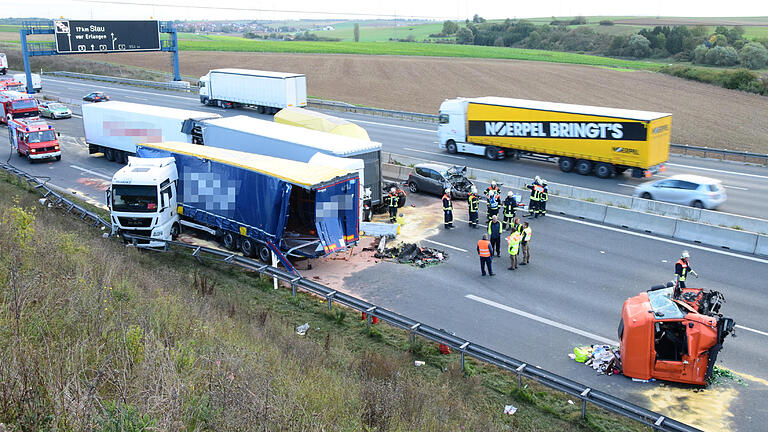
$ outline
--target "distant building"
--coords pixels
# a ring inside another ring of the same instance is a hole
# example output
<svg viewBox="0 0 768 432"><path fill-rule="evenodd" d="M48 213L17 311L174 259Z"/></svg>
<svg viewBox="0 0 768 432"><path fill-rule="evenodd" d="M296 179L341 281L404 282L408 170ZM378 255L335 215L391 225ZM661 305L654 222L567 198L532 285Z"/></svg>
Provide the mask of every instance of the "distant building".
<svg viewBox="0 0 768 432"><path fill-rule="evenodd" d="M324 31L333 31L336 29L332 26L327 26L322 29Z"/></svg>

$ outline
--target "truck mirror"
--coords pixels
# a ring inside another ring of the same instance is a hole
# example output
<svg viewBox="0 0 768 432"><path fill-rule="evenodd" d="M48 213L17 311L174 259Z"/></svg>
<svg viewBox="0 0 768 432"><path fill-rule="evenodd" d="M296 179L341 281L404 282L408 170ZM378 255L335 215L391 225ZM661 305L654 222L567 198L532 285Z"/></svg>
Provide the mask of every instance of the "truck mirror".
<svg viewBox="0 0 768 432"><path fill-rule="evenodd" d="M107 189L105 192L105 202L107 207L111 210L111 189Z"/></svg>
<svg viewBox="0 0 768 432"><path fill-rule="evenodd" d="M56 133L57 137L61 137L61 136L60 132L58 132Z"/></svg>

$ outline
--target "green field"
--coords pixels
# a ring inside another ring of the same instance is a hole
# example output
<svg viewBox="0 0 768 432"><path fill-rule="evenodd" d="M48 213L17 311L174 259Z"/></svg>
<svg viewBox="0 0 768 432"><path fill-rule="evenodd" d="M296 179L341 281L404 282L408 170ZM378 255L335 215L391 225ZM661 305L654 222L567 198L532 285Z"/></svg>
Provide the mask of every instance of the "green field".
<svg viewBox="0 0 768 432"><path fill-rule="evenodd" d="M21 27L16 25L0 25L0 32L14 32L18 33Z"/></svg>
<svg viewBox="0 0 768 432"><path fill-rule="evenodd" d="M440 33L442 29L442 23L432 23L428 24L401 25L396 27L374 26L361 24L360 29L360 42L372 42L387 41L390 39L405 39L411 36L417 41L422 41L427 38L432 34ZM322 31L312 32L317 36L322 37L339 38L343 41L353 41L353 29L354 23L339 24L334 26L335 30L331 31Z"/></svg>
<svg viewBox="0 0 768 432"><path fill-rule="evenodd" d="M259 41L227 36L211 36L212 41L179 41L180 49L190 51L226 51L337 54L394 55L421 56L456 57L506 59L540 61L631 69L656 70L665 64L661 63L616 59L572 53L513 48L442 44L395 42L306 42Z"/></svg>

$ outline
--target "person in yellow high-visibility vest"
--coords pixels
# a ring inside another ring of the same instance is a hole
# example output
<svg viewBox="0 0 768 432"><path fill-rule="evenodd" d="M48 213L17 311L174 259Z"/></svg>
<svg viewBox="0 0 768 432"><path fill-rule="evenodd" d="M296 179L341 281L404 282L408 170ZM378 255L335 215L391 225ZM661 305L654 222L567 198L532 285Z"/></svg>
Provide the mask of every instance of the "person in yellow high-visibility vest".
<svg viewBox="0 0 768 432"><path fill-rule="evenodd" d="M522 238L522 234L517 231L513 231L511 235L507 237L508 246L508 250L510 257L510 267L508 267L508 270L514 270L518 268L518 256L519 248Z"/></svg>
<svg viewBox="0 0 768 432"><path fill-rule="evenodd" d="M529 225L527 221L523 223L521 247L522 249L522 260L521 265L525 265L529 264L530 260L530 242L532 238L532 230Z"/></svg>

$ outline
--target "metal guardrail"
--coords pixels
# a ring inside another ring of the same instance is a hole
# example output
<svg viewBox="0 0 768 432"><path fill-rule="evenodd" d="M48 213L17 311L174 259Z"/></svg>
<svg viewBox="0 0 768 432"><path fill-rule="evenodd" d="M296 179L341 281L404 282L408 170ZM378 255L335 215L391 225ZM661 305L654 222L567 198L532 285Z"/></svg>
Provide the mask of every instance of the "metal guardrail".
<svg viewBox="0 0 768 432"><path fill-rule="evenodd" d="M64 71L52 71L50 72L43 72L44 75L90 80L118 83L121 84L145 87L149 87L169 90L188 91L197 89L197 85L193 85L186 81L174 81L162 82L118 77L80 73Z"/></svg>
<svg viewBox="0 0 768 432"><path fill-rule="evenodd" d="M112 227L110 223L95 213L88 210L81 205L74 202L66 198L60 193L47 186L45 182L41 182L38 178L27 173L9 164L0 162L0 168L9 173L14 175L25 182L40 193L44 199L54 205L63 207L67 213L75 212L83 220L88 219L92 221L94 226L107 228L111 231Z"/></svg>
<svg viewBox="0 0 768 432"><path fill-rule="evenodd" d="M690 154L699 155L703 154L703 157L710 157L710 154L715 155L720 159L736 160L739 159L744 162L759 163L764 165L768 165L768 154L764 154L742 151L695 146L675 144L670 144L670 147L681 154L688 155Z"/></svg>
<svg viewBox="0 0 768 432"><path fill-rule="evenodd" d="M411 121L415 121L427 123L436 123L438 119L438 115L392 110L364 107L357 106L350 104L341 102L318 99L308 98L308 105L315 108L345 112L358 113L368 115L393 118Z"/></svg>
<svg viewBox="0 0 768 432"><path fill-rule="evenodd" d="M417 336L446 345L460 353L461 365L463 370L466 355L516 374L519 388L522 378L532 379L550 388L564 392L582 401L582 418L586 417L586 409L588 403L649 426L655 431L674 432L702 432L698 429L608 394L539 368L491 349L360 299L258 261L225 251L176 241L164 240L167 249L171 246L193 250L191 255L201 262L205 254L208 258L240 267L290 284L293 296L300 289L325 299L330 310L334 303L367 314L367 324L370 328L372 316L386 323L409 332L413 341ZM80 214L80 218L92 220L94 226L112 229L111 224L96 214L71 201L42 183L35 177L11 165L0 162L0 168L25 181L51 203L65 208L68 213L74 210ZM134 243L138 240L160 240L136 235L122 234Z"/></svg>

